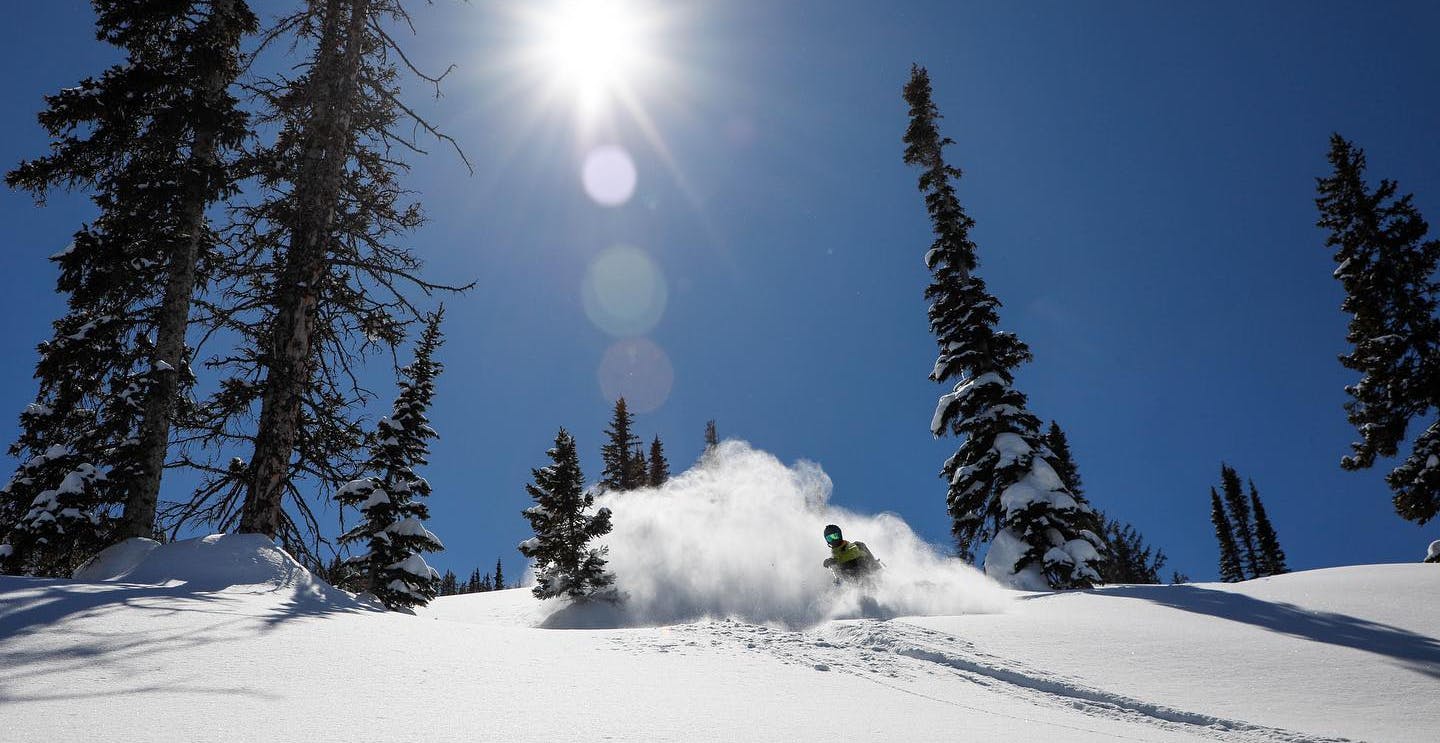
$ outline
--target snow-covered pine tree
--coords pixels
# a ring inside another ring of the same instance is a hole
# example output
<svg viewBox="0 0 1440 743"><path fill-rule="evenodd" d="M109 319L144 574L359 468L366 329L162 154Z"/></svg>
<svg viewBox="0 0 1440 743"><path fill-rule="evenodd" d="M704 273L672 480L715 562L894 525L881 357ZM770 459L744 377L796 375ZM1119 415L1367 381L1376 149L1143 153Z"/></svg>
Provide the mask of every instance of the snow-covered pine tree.
<svg viewBox="0 0 1440 743"><path fill-rule="evenodd" d="M1100 582L1104 548L1096 515L1083 498L1068 491L1051 463L1038 418L1028 410L1025 396L1014 387L1014 369L1031 358L1030 350L1014 334L996 330L998 302L976 274L976 247L968 235L973 222L961 205L952 186L962 171L945 163L942 149L952 141L941 136L936 125L940 115L932 100L928 72L916 65L903 91L910 113L904 161L921 169L919 181L936 238L924 259L934 278L924 294L930 302L929 319L941 352L929 377L936 382L954 382L953 391L941 397L930 425L933 435L949 433L965 438L958 451L945 464L941 474L949 484L947 505L959 554L972 560L978 546L991 541L985 560L986 572L1003 582L1026 587L1079 588Z"/></svg>
<svg viewBox="0 0 1440 743"><path fill-rule="evenodd" d="M536 504L522 512L533 528L535 536L521 543L518 548L521 553L535 562L536 584L531 592L538 598L543 599L566 596L576 600L614 599L613 578L605 569L607 547L589 547L590 541L611 531L611 514L608 508L601 508L591 514L594 498L593 492L585 490L574 438L562 426L552 447L547 453L553 464L532 471L534 482L525 488ZM497 589L500 584L497 565Z"/></svg>
<svg viewBox="0 0 1440 743"><path fill-rule="evenodd" d="M604 490L623 491L635 489L643 484L644 478L636 476L643 472L643 468L637 472L634 461L635 452L641 441L632 433L633 415L629 412L625 399L621 397L615 402L611 422L605 432L607 443L602 445L602 457L603 467L600 485Z"/></svg>
<svg viewBox="0 0 1440 743"><path fill-rule="evenodd" d="M1243 490L1239 476L1235 469L1222 462L1221 467L1221 481L1223 497L1227 508L1237 549L1239 553L1246 578L1261 577L1261 556L1256 544L1255 533L1251 520L1250 509Z"/></svg>
<svg viewBox="0 0 1440 743"><path fill-rule="evenodd" d="M503 590L509 587L505 581L502 562L500 558L497 558L494 572L493 585L493 590Z"/></svg>
<svg viewBox="0 0 1440 743"><path fill-rule="evenodd" d="M1337 134L1332 134L1328 159L1334 170L1329 177L1318 179L1319 226L1330 231L1325 244L1333 249L1337 267L1334 274L1347 293L1341 309L1351 315L1347 336L1351 351L1339 358L1344 366L1361 374L1360 380L1346 388L1348 417L1361 439L1351 444L1353 454L1342 459L1343 469L1356 470L1372 467L1377 457L1395 457L1412 421L1430 422L1416 437L1409 454L1386 478L1399 516L1423 524L1440 513L1440 417L1435 414L1440 408L1440 282L1440 240L1426 240L1428 227L1409 194L1397 197L1398 185L1385 179L1372 192L1365 183L1366 153Z"/></svg>
<svg viewBox="0 0 1440 743"><path fill-rule="evenodd" d="M664 455L663 444L657 434L650 445L649 467L647 475L649 487L658 487L664 484L670 478L669 465Z"/></svg>
<svg viewBox="0 0 1440 743"><path fill-rule="evenodd" d="M422 523L430 517L425 499L431 494L431 486L415 469L428 463L429 440L438 436L426 417L435 395L434 383L444 366L433 357L442 342L443 309L428 316L412 363L400 370L399 392L389 416L381 418L373 442L369 469L376 474L346 483L335 496L342 504L359 507L364 520L339 538L342 544L364 543L366 551L349 560L367 577L367 589L393 610L425 604L436 595L440 574L426 563L421 553L444 550L443 544Z"/></svg>
<svg viewBox="0 0 1440 743"><path fill-rule="evenodd" d="M1211 490L1212 502L1212 511L1211 518L1219 548L1219 568L1221 580L1225 582L1237 582L1245 579L1238 550L1235 541L1230 521L1225 511L1218 493L1212 486Z"/></svg>
<svg viewBox="0 0 1440 743"><path fill-rule="evenodd" d="M63 575L111 539L154 535L156 503L172 422L191 378L185 336L194 288L206 279L204 267L214 239L206 209L233 192L234 174L225 157L246 135L246 120L228 91L239 71L240 38L255 30L256 19L242 0L95 0L98 37L120 49L126 60L51 97L39 121L53 138L49 155L22 164L5 176L9 186L27 189L41 199L54 187L92 189L99 214L55 260L62 272L56 289L67 296L67 314L55 323L55 336L40 347L40 393L21 418L22 436L11 450L23 463L0 498L0 538L7 532L11 569ZM113 510L123 503L123 515L115 521Z"/></svg>
<svg viewBox="0 0 1440 743"><path fill-rule="evenodd" d="M1253 480L1250 480L1249 485L1251 506L1254 516L1257 545L1260 555L1259 562L1262 576L1271 576L1290 572L1286 563L1286 557L1274 528L1268 517Z"/></svg>
<svg viewBox="0 0 1440 743"><path fill-rule="evenodd" d="M85 560L111 541L114 529L110 508L116 500L106 488L102 470L107 464L106 445L114 442L114 423L100 417L96 411L71 400L84 397L76 384L42 381L41 396L49 396L58 409L37 401L21 415L21 437L9 450L23 461L0 495L6 505L0 515L5 533L0 542L0 572L44 576L67 577ZM61 359L58 354L48 354L42 343L42 362Z"/></svg>

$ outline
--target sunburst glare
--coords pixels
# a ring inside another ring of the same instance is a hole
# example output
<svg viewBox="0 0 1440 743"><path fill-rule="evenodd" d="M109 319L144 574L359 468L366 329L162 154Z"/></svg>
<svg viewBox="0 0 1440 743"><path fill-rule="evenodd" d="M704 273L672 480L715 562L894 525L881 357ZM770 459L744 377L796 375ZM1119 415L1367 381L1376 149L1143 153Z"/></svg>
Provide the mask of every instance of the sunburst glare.
<svg viewBox="0 0 1440 743"><path fill-rule="evenodd" d="M642 80L654 66L653 17L629 0L556 0L531 10L530 19L534 39L530 53L554 85L572 94L583 115L593 116L616 99L631 98Z"/></svg>

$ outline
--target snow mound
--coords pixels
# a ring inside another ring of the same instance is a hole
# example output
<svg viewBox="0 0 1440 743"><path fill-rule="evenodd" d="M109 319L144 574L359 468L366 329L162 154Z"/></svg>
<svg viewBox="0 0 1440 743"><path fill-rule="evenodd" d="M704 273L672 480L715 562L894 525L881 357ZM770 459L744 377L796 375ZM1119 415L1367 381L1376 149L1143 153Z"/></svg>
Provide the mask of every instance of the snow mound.
<svg viewBox="0 0 1440 743"><path fill-rule="evenodd" d="M76 581L86 582L118 581L138 566L152 551L161 546L158 541L144 538L132 538L114 545L102 551L93 557L75 572L73 576Z"/></svg>
<svg viewBox="0 0 1440 743"><path fill-rule="evenodd" d="M184 588L188 591L208 593L279 593L336 604L361 604L348 594L332 587L316 577L263 535L253 534L214 535L164 544L141 538L127 540L106 549L75 573L74 580L82 582L114 582Z"/></svg>
<svg viewBox="0 0 1440 743"><path fill-rule="evenodd" d="M807 627L835 618L947 615L1004 612L1014 596L965 562L941 554L893 514L861 515L830 505L831 480L816 463L802 461L787 467L772 455L730 439L711 451L698 465L662 486L600 496L595 505L612 509L614 530L601 540L623 601L620 605L568 605L557 600L542 624L549 627L657 626L707 619L733 619L792 628ZM821 533L826 523L840 524L847 539L864 542L886 566L873 587L835 586L831 572L820 564L831 555Z"/></svg>

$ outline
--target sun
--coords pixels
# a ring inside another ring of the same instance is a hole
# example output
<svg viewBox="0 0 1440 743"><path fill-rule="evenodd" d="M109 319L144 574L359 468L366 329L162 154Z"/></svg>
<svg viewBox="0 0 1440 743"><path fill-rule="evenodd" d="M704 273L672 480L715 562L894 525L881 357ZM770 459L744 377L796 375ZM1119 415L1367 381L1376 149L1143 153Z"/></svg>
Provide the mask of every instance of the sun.
<svg viewBox="0 0 1440 743"><path fill-rule="evenodd" d="M535 55L552 82L572 92L583 106L595 107L613 98L627 96L645 73L646 59L650 53L645 15L627 0L557 0L541 9L537 9L532 17L536 27Z"/></svg>

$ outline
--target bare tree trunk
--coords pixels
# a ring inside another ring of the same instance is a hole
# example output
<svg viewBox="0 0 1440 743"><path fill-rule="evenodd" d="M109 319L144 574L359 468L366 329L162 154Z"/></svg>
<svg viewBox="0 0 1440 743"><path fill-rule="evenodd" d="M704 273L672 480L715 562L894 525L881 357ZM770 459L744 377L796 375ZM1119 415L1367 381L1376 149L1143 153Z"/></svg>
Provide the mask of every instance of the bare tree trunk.
<svg viewBox="0 0 1440 743"><path fill-rule="evenodd" d="M152 383L147 392L139 434L139 452L142 467L139 479L130 486L117 535L118 539L153 536L158 497L175 411L175 401L185 359L185 339L196 281L196 274L201 242L207 230L205 211L215 190L209 180L219 158L216 128L222 125L217 117L207 117L208 125L202 125L195 131L185 176L189 180L186 203L182 207L182 238L170 256L165 291L157 320L157 339L152 361ZM208 22L214 34L232 34L223 43L238 45L240 32L234 26L234 0L214 0ZM199 94L203 105L212 104L225 93L231 81L222 66L217 63Z"/></svg>
<svg viewBox="0 0 1440 743"><path fill-rule="evenodd" d="M354 135L351 129L369 0L327 0L323 28L309 85L313 102L301 168L294 185L297 210L285 266L276 289L277 308L267 361L268 366L251 467L253 474L245 499L239 531L275 536L280 525L282 501L291 475L291 462L301 423L301 402L312 373L312 333L321 282L326 275L326 251L345 167ZM342 27L342 14L348 3L349 13Z"/></svg>

